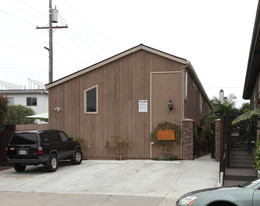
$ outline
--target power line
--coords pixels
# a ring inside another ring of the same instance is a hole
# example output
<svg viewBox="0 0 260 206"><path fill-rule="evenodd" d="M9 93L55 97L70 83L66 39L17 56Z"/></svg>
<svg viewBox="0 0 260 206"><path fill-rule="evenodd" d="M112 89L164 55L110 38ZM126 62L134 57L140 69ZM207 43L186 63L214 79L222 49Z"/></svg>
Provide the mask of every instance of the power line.
<svg viewBox="0 0 260 206"><path fill-rule="evenodd" d="M54 59L54 62L56 62L61 65L65 67L71 71L75 71L76 70L72 69L65 64L63 62L56 59Z"/></svg>
<svg viewBox="0 0 260 206"><path fill-rule="evenodd" d="M72 38L66 33L64 34L69 38L70 38L71 41L75 43L78 47L82 49L84 52L85 53L93 60L96 61L96 58L94 57L90 54L89 53L83 46L82 48L82 44L80 44Z"/></svg>
<svg viewBox="0 0 260 206"><path fill-rule="evenodd" d="M55 50L53 53L56 57L60 59L64 62L66 62L72 66L70 67L77 67L73 65L72 65L69 60L69 59L66 58L65 60L60 54L61 53L56 53ZM59 44L57 45L63 48L63 50L64 50L68 53L72 55L65 47L61 46L61 44L55 40L54 39L54 43L55 43ZM43 34L47 35L48 34L44 32L47 32L46 30L40 30L43 32L45 33ZM73 71L75 70L71 69L69 69ZM56 61L56 59L53 60ZM62 65L61 62L60 64ZM67 68L69 68L68 66Z"/></svg>
<svg viewBox="0 0 260 206"><path fill-rule="evenodd" d="M2 32L0 32L0 34L8 37L15 40L25 43L28 45L30 45L34 47L38 45L31 43L33 42L26 41L22 39L15 37L9 34L6 34Z"/></svg>
<svg viewBox="0 0 260 206"><path fill-rule="evenodd" d="M77 27L78 28L93 42L100 48L104 51L109 54L109 53L103 46L98 43L98 41L97 41L93 38L86 32L84 31L80 25L74 22L74 23ZM90 47L89 44L88 47ZM70 29L72 30L71 27Z"/></svg>
<svg viewBox="0 0 260 206"><path fill-rule="evenodd" d="M0 9L0 13L1 12L12 17L24 22L31 25L35 26L35 24L21 18L11 14Z"/></svg>
<svg viewBox="0 0 260 206"><path fill-rule="evenodd" d="M77 34L76 35L76 31L75 33L72 29L70 29L74 35L84 43L88 48L100 58L103 58L91 48L90 48L84 40Z"/></svg>
<svg viewBox="0 0 260 206"><path fill-rule="evenodd" d="M31 12L25 11L24 10L20 8L15 5L11 4L10 1L6 2L6 0L4 0L5 2L6 3L11 6L19 10L20 11L21 11L27 14L28 16L28 14L32 16L41 20L44 20L35 15L31 14Z"/></svg>
<svg viewBox="0 0 260 206"><path fill-rule="evenodd" d="M21 4L23 4L32 9L38 11L38 12L46 17L46 14L40 10L32 7L32 6L29 5L21 1L17 1Z"/></svg>
<svg viewBox="0 0 260 206"><path fill-rule="evenodd" d="M22 48L15 46L2 42L0 42L0 44L13 48L25 51L33 54L42 56L46 57L46 55L43 55L43 54L32 51Z"/></svg>
<svg viewBox="0 0 260 206"><path fill-rule="evenodd" d="M115 49L119 48L117 44L116 43L111 41L111 39L107 39L109 38L102 32L92 25L88 25L91 26L94 30L98 31L99 34L103 37L105 41L108 45L109 47L113 47ZM64 0L65 2L69 7L71 11L72 11L83 20L85 21L83 22L89 22L85 17L81 15L81 12L79 12L76 10L75 9L69 2ZM116 46L117 48L114 47Z"/></svg>
<svg viewBox="0 0 260 206"><path fill-rule="evenodd" d="M65 51L79 61L83 64L86 64L82 61L80 60L82 59L80 59L76 56L70 52L64 47L59 43L56 41L54 42L60 46L60 47L64 49L64 51Z"/></svg>

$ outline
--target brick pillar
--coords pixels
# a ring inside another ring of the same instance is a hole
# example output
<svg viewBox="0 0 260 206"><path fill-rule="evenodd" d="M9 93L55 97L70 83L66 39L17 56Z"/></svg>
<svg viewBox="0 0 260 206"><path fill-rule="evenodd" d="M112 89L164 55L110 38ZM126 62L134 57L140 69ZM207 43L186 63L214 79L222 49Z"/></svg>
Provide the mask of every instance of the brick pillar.
<svg viewBox="0 0 260 206"><path fill-rule="evenodd" d="M193 155L194 150L193 139L194 125L194 121L191 119L184 119L182 123L182 142L183 156L183 160L193 160L194 158L194 153Z"/></svg>
<svg viewBox="0 0 260 206"><path fill-rule="evenodd" d="M215 159L218 163L220 160L220 146L221 130L220 132L221 126L221 121L222 120L218 119L216 120L215 121Z"/></svg>

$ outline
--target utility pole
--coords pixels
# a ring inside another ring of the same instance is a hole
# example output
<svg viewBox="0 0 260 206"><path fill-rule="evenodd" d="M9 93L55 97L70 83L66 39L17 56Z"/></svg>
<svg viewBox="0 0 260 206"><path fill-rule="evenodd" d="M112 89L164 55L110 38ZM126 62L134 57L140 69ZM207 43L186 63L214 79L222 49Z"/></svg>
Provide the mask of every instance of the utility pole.
<svg viewBox="0 0 260 206"><path fill-rule="evenodd" d="M52 83L53 81L53 39L52 22L52 0L49 0L49 83Z"/></svg>
<svg viewBox="0 0 260 206"><path fill-rule="evenodd" d="M53 11L57 11L56 9L52 9L52 0L49 0L49 27L38 27L37 25L36 29L49 29L49 48L43 47L46 48L49 52L49 83L52 83L53 81L53 28L56 29L68 28L68 26L54 26L54 28L52 24L53 22ZM56 24L59 21L55 21Z"/></svg>

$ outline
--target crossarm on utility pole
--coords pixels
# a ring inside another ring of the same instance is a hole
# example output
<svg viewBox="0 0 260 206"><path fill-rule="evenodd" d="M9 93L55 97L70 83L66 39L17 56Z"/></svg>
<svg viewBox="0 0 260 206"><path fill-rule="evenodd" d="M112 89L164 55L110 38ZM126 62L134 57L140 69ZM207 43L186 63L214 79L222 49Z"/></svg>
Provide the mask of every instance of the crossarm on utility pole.
<svg viewBox="0 0 260 206"><path fill-rule="evenodd" d="M68 28L68 26L54 26L51 28L56 29ZM38 27L37 25L36 29L49 29L49 27Z"/></svg>
<svg viewBox="0 0 260 206"><path fill-rule="evenodd" d="M52 83L53 81L53 29L57 29L68 28L68 26L52 26L52 0L49 0L49 26L47 27L41 27L37 26L36 29L49 29L49 49L48 47L49 55L49 83ZM48 48L46 47L45 47L43 48ZM56 21L55 23L57 23Z"/></svg>

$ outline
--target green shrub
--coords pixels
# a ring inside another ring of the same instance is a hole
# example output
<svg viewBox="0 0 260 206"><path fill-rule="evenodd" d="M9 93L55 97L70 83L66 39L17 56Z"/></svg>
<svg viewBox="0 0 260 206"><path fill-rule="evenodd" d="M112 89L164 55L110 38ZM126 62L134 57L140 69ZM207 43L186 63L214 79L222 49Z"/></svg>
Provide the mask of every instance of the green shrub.
<svg viewBox="0 0 260 206"><path fill-rule="evenodd" d="M258 171L260 170L260 141L257 141L256 144L256 148L255 146L254 153L253 157L254 159L254 163L253 167Z"/></svg>
<svg viewBox="0 0 260 206"><path fill-rule="evenodd" d="M169 122L165 121L158 124L154 129L151 134L151 142L154 142L155 145L158 145L167 146L167 145L175 143L180 144L181 134L181 129L179 125ZM175 130L175 140L158 140L157 137L157 131L159 130Z"/></svg>

